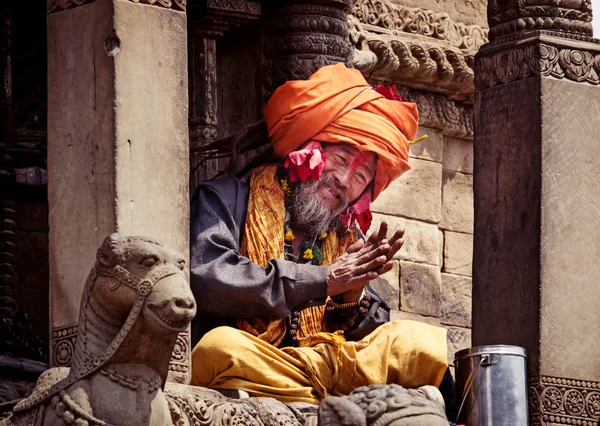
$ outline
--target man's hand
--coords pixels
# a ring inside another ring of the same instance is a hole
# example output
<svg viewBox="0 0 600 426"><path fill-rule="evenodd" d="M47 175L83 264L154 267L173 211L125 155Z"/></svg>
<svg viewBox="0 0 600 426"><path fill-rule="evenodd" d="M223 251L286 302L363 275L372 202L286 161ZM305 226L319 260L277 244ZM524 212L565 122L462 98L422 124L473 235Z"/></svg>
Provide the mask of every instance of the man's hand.
<svg viewBox="0 0 600 426"><path fill-rule="evenodd" d="M345 254L330 265L328 280L328 295L341 294L342 301L347 302L357 300L368 282L391 270L393 266L392 257L399 251L403 244L404 229L396 230L388 241L387 237L388 227L387 222L382 222L378 231L372 233L365 243L361 240L348 248ZM338 293L338 288L347 286L352 288ZM339 261L339 266L345 265L345 269L333 268ZM349 255L357 254L364 256L357 258ZM353 274L353 270L359 272L358 276ZM355 260L354 269L350 264Z"/></svg>
<svg viewBox="0 0 600 426"><path fill-rule="evenodd" d="M362 239L350 246L343 255L330 265L327 282L328 286L328 296L343 294L343 301L356 300L360 295L365 285L382 274L392 269L393 265L391 260L396 252L402 247L403 242L401 238L404 232L403 230L396 231L390 240L386 239L388 227L386 222L382 222L378 231L372 233L365 243Z"/></svg>

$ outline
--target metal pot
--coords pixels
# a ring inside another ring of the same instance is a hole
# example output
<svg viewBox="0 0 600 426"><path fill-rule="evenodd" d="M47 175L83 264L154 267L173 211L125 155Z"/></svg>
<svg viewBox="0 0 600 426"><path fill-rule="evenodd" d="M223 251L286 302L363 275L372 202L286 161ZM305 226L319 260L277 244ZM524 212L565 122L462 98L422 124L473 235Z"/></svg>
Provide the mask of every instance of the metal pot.
<svg viewBox="0 0 600 426"><path fill-rule="evenodd" d="M457 389L461 402L457 423L469 426L483 426L487 425L502 426L508 425L515 426L528 426L528 411L526 357L525 349L517 346L501 345L491 345L475 347L459 351L455 355L456 381Z"/></svg>

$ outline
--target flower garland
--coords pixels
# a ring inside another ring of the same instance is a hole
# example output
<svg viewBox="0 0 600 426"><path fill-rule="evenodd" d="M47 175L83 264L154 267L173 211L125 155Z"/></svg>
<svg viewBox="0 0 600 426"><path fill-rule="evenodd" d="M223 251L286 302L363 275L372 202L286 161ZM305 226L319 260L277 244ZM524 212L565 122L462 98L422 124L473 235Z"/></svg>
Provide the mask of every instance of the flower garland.
<svg viewBox="0 0 600 426"><path fill-rule="evenodd" d="M292 245L293 240L296 238L289 224L290 220L290 213L286 210L284 229L284 246L286 259L291 258L294 260L300 260L313 265L322 265L324 258L323 252L321 248L322 243L329 233L325 232L311 242L307 241L303 242L300 251L300 256L298 257L293 254ZM281 179L283 189L289 185L286 179Z"/></svg>

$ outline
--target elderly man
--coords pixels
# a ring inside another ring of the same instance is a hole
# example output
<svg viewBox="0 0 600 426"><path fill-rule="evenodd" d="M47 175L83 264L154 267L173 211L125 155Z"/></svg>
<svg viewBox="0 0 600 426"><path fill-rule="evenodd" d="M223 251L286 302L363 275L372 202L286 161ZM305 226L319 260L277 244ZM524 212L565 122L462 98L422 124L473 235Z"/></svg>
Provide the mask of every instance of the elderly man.
<svg viewBox="0 0 600 426"><path fill-rule="evenodd" d="M298 401L317 403L327 395L346 395L359 386L380 383L395 383L406 387L439 386L447 369L445 329L410 321L389 321L389 308L367 284L392 268L392 256L402 247L403 230L389 235L385 222L366 241L363 236L370 224L370 203L396 178L408 169L408 149L419 125L416 105L399 101L395 92L371 89L359 72L340 64L322 68L307 81L288 81L275 92L265 109L265 120L274 154L282 160L254 168L247 183L231 177L206 183L198 189L192 211L192 287L198 303L198 325L205 333L192 352L192 383L212 388L245 390L253 396L270 396L285 402Z"/></svg>

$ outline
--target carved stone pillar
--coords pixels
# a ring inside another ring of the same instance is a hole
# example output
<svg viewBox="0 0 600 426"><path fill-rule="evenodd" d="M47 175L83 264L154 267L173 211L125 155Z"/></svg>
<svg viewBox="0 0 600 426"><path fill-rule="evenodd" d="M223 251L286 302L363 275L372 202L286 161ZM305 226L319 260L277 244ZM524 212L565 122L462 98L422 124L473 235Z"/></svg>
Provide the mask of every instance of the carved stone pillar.
<svg viewBox="0 0 600 426"><path fill-rule="evenodd" d="M482 47L476 58L475 149L475 225L473 271L473 345L513 344L525 347L528 352L528 364L531 424L558 425L567 424L596 425L600 416L600 288L597 283L600 272L600 217L598 210L600 171L600 122L597 118L600 104L600 44L591 37L591 1L520 0L516 1L489 0L490 43Z"/></svg>
<svg viewBox="0 0 600 426"><path fill-rule="evenodd" d="M189 86L190 108L189 122L190 132L190 162L192 173L190 180L190 185L192 192L199 183L208 179L215 175L219 167L219 160L209 160L196 170L197 161L195 154L196 149L217 139L218 109L217 42L217 38L222 37L230 28L260 18L261 8L259 3L253 1L237 0L207 0L205 7L198 7L190 12L191 16L188 25L190 35L188 48L189 52Z"/></svg>
<svg viewBox="0 0 600 426"><path fill-rule="evenodd" d="M185 254L189 253L189 205L188 184L189 148L187 70L187 33L185 0L125 0L67 1L49 0L48 5L48 170L50 273L51 361L54 366L68 365L72 354L82 290L97 249L107 235L115 231L131 235L142 235L157 239ZM170 366L170 379L185 383L189 378L189 335L183 332L178 339Z"/></svg>
<svg viewBox="0 0 600 426"><path fill-rule="evenodd" d="M278 2L265 12L266 16L265 27L267 37L264 50L265 62L264 66L265 80L265 98L269 97L273 90L288 80L299 79L306 79L321 67L340 62L347 63L351 68L350 57L352 46L348 38L347 15L353 0L338 0L316 1L294 1Z"/></svg>

